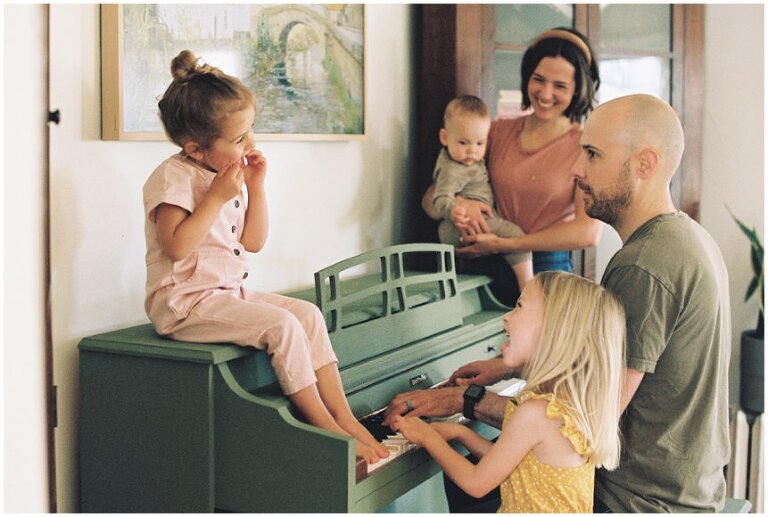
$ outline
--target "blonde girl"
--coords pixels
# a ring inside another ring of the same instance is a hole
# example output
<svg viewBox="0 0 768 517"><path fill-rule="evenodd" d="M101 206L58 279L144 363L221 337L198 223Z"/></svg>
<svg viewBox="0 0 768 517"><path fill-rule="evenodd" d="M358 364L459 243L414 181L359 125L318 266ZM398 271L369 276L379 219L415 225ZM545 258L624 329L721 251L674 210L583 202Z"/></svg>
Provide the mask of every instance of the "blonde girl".
<svg viewBox="0 0 768 517"><path fill-rule="evenodd" d="M184 50L171 63L173 80L159 102L160 116L168 138L182 149L159 165L144 185L147 280L146 311L158 333L173 339L200 342L229 342L265 350L269 354L280 386L307 421L319 427L356 438L356 454L371 464L389 453L354 417L345 397L335 357L321 312L313 304L276 294L255 292L243 287L250 268L245 253L261 251L268 233L268 215L264 184L268 162L256 148L253 131L254 96L239 80L199 61L192 52Z"/></svg>
<svg viewBox="0 0 768 517"><path fill-rule="evenodd" d="M501 512L592 512L595 468L615 469L619 462L619 394L622 381L625 329L624 311L617 297L591 281L566 272L542 272L525 287L514 309L502 317L509 340L501 349L505 366L520 368L527 385L519 395L507 403L501 435L494 445L461 424L427 423L417 418L397 416L392 426L409 440L425 447L452 480L469 495L481 497L500 485L501 493ZM446 443L452 440L460 442L481 461L475 466Z"/></svg>

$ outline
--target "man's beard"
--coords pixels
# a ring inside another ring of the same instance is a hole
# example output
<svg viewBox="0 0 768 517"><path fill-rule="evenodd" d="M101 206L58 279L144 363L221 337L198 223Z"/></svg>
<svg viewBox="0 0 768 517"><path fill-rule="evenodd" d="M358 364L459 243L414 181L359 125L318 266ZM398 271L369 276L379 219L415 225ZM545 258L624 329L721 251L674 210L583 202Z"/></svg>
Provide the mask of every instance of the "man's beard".
<svg viewBox="0 0 768 517"><path fill-rule="evenodd" d="M596 195L590 187L578 180L577 185L589 196L585 199L586 207L586 213L591 217L602 221L610 225L614 225L618 220L623 210L628 206L632 199L633 191L630 179L631 174L630 169L630 162L626 161L622 166L618 182L612 192L607 192L601 195Z"/></svg>

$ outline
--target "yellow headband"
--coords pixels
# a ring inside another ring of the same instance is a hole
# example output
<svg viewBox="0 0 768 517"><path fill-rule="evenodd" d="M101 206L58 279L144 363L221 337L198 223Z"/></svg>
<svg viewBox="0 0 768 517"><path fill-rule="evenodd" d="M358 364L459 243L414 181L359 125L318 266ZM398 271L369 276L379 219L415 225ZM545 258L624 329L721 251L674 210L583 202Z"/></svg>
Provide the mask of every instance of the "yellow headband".
<svg viewBox="0 0 768 517"><path fill-rule="evenodd" d="M588 66L591 66L591 61L592 59L590 50L586 43L576 35L568 31L559 29L555 29L546 31L537 36L531 44L531 48L543 40L552 38L565 40L575 45L584 55Z"/></svg>

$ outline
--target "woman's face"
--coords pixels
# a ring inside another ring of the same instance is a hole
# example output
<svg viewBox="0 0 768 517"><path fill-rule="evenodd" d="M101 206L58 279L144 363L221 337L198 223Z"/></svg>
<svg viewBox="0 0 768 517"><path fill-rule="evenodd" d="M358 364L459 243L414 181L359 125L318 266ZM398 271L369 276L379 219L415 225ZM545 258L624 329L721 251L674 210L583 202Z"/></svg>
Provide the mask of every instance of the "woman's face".
<svg viewBox="0 0 768 517"><path fill-rule="evenodd" d="M545 301L543 292L537 280L528 283L523 290L514 309L503 316L502 320L505 332L509 338L507 342L502 345L501 351L504 364L510 368L521 368L530 360L538 346L541 337L543 325Z"/></svg>
<svg viewBox="0 0 768 517"><path fill-rule="evenodd" d="M563 57L543 57L530 77L527 87L527 93L536 117L540 119L547 120L562 116L570 104L575 93L575 67Z"/></svg>

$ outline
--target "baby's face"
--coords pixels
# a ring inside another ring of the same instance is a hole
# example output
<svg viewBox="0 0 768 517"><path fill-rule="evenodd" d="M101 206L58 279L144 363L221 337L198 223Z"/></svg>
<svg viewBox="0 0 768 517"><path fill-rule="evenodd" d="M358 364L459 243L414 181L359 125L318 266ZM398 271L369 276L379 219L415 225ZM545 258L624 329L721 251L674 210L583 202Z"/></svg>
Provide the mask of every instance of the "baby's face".
<svg viewBox="0 0 768 517"><path fill-rule="evenodd" d="M489 118L473 114L455 113L448 121L445 128L441 129L440 134L441 143L446 147L450 156L455 161L467 165L471 165L484 158L487 142L487 137L491 122Z"/></svg>

